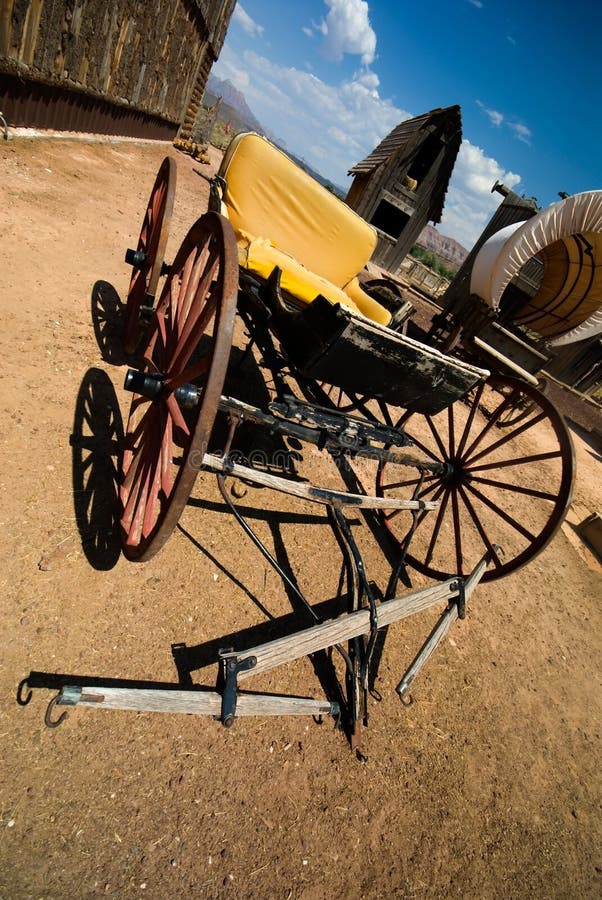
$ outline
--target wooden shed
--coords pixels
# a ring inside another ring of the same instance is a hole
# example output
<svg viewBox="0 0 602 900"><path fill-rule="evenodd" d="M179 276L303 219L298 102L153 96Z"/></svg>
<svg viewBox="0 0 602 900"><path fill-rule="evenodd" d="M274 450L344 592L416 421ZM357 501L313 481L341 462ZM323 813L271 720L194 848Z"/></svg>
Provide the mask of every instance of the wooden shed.
<svg viewBox="0 0 602 900"><path fill-rule="evenodd" d="M110 3L98 0L0 0L0 109L10 125L170 139L181 127L190 130L199 108L211 65L217 59L236 0L116 0Z"/></svg>
<svg viewBox="0 0 602 900"><path fill-rule="evenodd" d="M401 123L363 160L351 168L349 173L355 177L346 198L347 204L366 220L377 228L379 239L371 260L389 271L395 272L427 222L440 223L446 191L462 139L460 106L454 106L437 109Z"/></svg>

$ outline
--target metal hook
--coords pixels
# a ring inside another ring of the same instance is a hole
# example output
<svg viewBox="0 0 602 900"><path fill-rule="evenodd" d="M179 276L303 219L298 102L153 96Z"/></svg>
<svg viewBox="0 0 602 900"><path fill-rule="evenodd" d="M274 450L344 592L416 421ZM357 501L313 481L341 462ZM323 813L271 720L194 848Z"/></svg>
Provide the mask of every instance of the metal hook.
<svg viewBox="0 0 602 900"><path fill-rule="evenodd" d="M30 702L32 695L32 691L28 683L28 677L22 679L18 686L17 691L16 699L18 704L22 706L26 705ZM23 696L23 692L26 687L28 688L28 692L26 696Z"/></svg>
<svg viewBox="0 0 602 900"><path fill-rule="evenodd" d="M60 693L51 699L47 707L45 715L45 725L50 728L55 728L62 724L62 723L68 715L68 711L66 710L61 713L57 720L52 720L51 715L54 707L59 701L61 697Z"/></svg>
<svg viewBox="0 0 602 900"><path fill-rule="evenodd" d="M401 693L399 694L402 704L407 708L412 706L414 702L413 695L409 694L406 695Z"/></svg>

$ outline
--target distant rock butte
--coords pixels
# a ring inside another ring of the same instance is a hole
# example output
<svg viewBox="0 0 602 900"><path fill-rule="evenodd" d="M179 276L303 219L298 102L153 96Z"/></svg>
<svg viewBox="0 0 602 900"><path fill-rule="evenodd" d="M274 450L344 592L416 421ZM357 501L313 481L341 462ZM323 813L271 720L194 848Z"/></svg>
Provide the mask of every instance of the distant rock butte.
<svg viewBox="0 0 602 900"><path fill-rule="evenodd" d="M416 242L420 246L435 254L440 258L447 261L455 267L459 268L467 257L469 251L454 239L441 233L431 225L427 225L420 234Z"/></svg>

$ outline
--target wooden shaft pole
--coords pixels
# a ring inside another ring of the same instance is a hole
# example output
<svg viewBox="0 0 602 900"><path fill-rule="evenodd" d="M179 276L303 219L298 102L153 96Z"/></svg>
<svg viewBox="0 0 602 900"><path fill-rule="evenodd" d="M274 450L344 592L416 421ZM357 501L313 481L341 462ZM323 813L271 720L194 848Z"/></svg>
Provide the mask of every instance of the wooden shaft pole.
<svg viewBox="0 0 602 900"><path fill-rule="evenodd" d="M240 661L250 656L256 657L256 665L251 669L239 673L237 680L241 681L260 672L266 671L279 665L319 651L370 632L370 609L362 609L312 627L241 652L235 656ZM439 602L448 601L457 594L457 579L451 579L442 583L411 594L386 601L377 607L379 629L394 622L429 608Z"/></svg>
<svg viewBox="0 0 602 900"><path fill-rule="evenodd" d="M202 464L204 468L234 476L307 500L337 507L351 506L365 508L403 509L410 510L432 510L438 508L438 503L430 501L399 500L392 498L384 498L318 488L311 485L297 482L232 462L226 462L223 457L205 453Z"/></svg>
<svg viewBox="0 0 602 900"><path fill-rule="evenodd" d="M202 691L90 686L79 688L67 686L62 689L57 702L59 706L71 706L78 705L140 711L221 716L222 698L219 693ZM310 698L253 694L238 694L236 706L236 716L319 715L339 715L338 704Z"/></svg>
<svg viewBox="0 0 602 900"><path fill-rule="evenodd" d="M403 699L417 675L444 638L459 615L458 603L453 603L444 611L433 629L396 688L397 693ZM487 554L478 564L464 583L464 591L465 599L468 600L482 577L487 567L489 559ZM500 549L494 546L496 552Z"/></svg>

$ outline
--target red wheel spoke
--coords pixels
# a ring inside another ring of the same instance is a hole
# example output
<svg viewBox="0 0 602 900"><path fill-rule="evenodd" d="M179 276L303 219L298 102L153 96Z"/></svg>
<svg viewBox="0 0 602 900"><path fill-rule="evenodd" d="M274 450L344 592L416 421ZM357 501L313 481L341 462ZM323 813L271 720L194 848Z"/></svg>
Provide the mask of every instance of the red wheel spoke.
<svg viewBox="0 0 602 900"><path fill-rule="evenodd" d="M162 439L164 436L164 429L161 429L158 434L158 439L159 449L153 455L153 460L149 471L148 490L147 496L145 502L145 510L142 525L142 535L145 539L150 535L157 521L159 513L159 491L161 486L162 472Z"/></svg>
<svg viewBox="0 0 602 900"><path fill-rule="evenodd" d="M194 278L195 269L200 268L201 261L200 256L192 251L184 266L181 282L178 288L178 303L171 303L170 310L173 320L173 330L175 334L179 335L186 321L194 295L197 279Z"/></svg>
<svg viewBox="0 0 602 900"><path fill-rule="evenodd" d="M212 358L211 354L208 354L193 364L189 366L180 374L176 377L171 379L166 383L169 389L174 391L183 384L195 382L205 377L210 369Z"/></svg>
<svg viewBox="0 0 602 900"><path fill-rule="evenodd" d="M141 522L144 514L144 502L148 485L148 479L152 461L152 446L146 445L140 449L140 463L136 467L129 492L128 500L123 511L122 522L125 526L129 538Z"/></svg>
<svg viewBox="0 0 602 900"><path fill-rule="evenodd" d="M190 432L187 424L183 416L178 403L174 395L172 394L168 394L165 399L169 412L175 426L181 429L184 434L188 437L190 437Z"/></svg>
<svg viewBox="0 0 602 900"><path fill-rule="evenodd" d="M166 416L164 436L163 443L161 449L161 486L166 499L170 497L174 482L172 470L173 446L173 433L172 420L170 416Z"/></svg>
<svg viewBox="0 0 602 900"><path fill-rule="evenodd" d="M175 351L169 366L174 375L179 375L184 366L206 331L208 326L216 311L216 297L213 296L208 299L202 312L194 322L187 328L181 338Z"/></svg>
<svg viewBox="0 0 602 900"><path fill-rule="evenodd" d="M177 374L182 365L182 360L190 355L207 329L209 323L215 314L217 299L217 295L209 292L209 285L212 279L203 279L191 304L189 314L178 338L169 363L170 368ZM212 273L215 268L215 259L213 262ZM202 287L206 281L206 287Z"/></svg>
<svg viewBox="0 0 602 900"><path fill-rule="evenodd" d="M148 493L151 470L151 464L149 460L143 471L144 477L141 481L141 488L139 492L136 496L136 502L131 515L129 531L127 539L129 543L138 543L143 534L143 526L146 509L146 500Z"/></svg>

